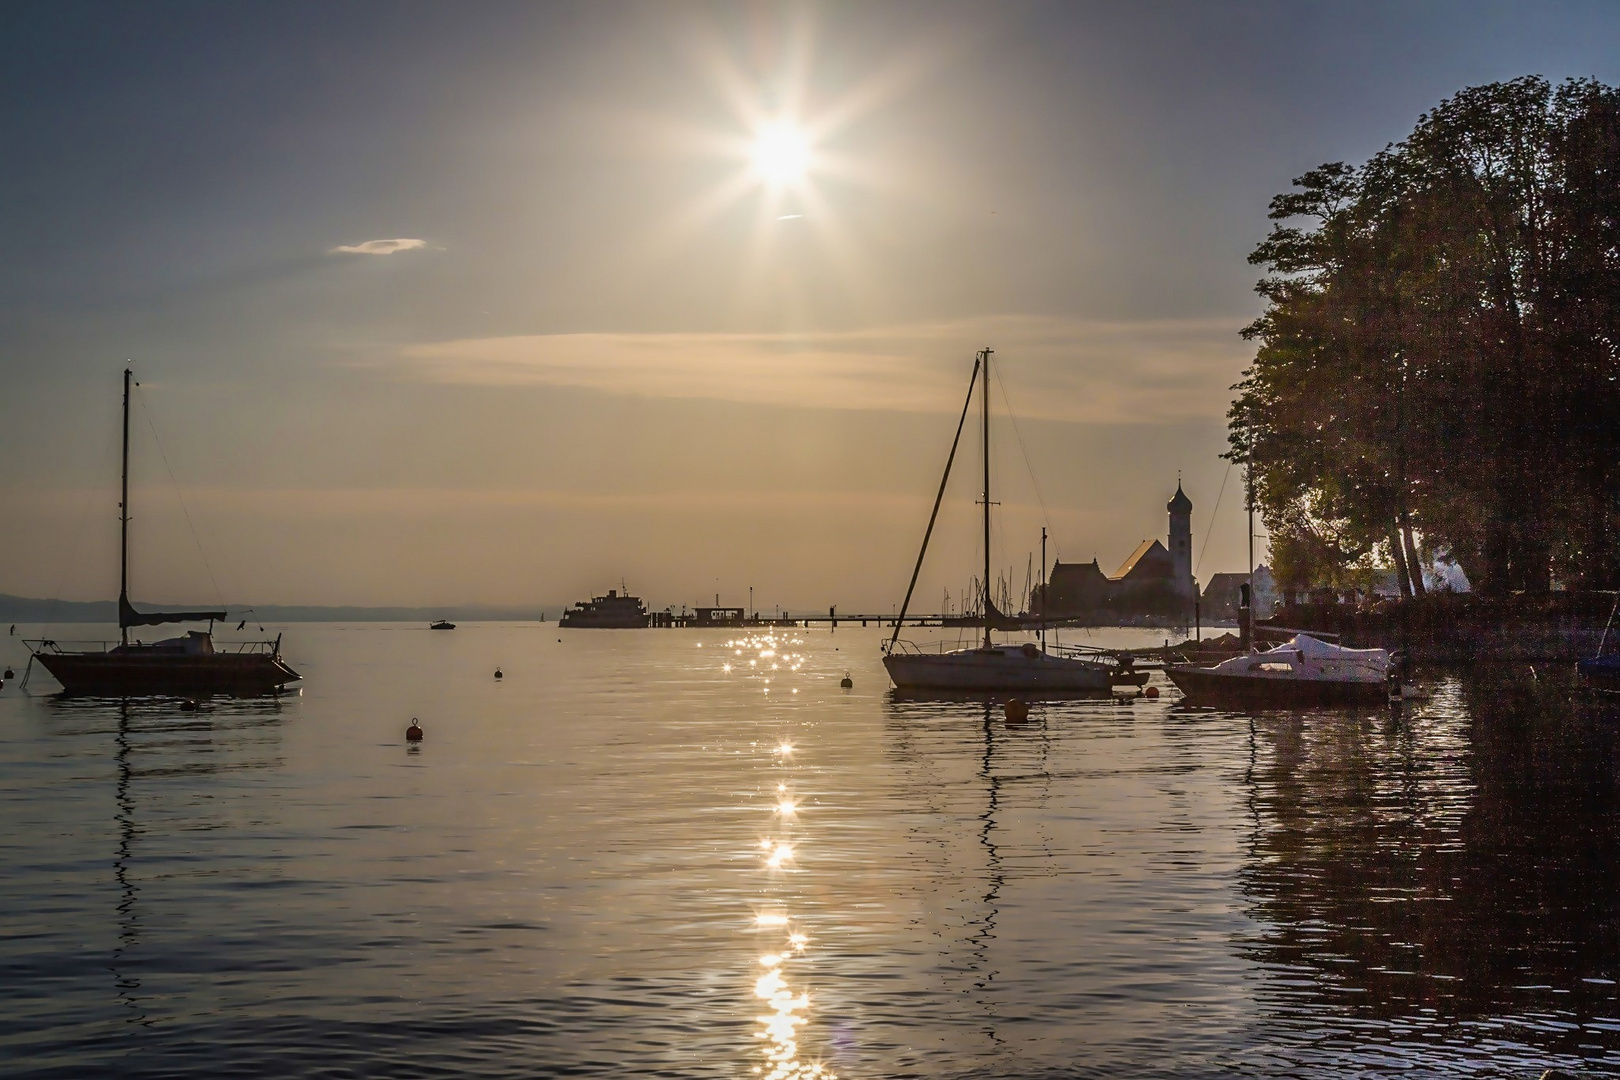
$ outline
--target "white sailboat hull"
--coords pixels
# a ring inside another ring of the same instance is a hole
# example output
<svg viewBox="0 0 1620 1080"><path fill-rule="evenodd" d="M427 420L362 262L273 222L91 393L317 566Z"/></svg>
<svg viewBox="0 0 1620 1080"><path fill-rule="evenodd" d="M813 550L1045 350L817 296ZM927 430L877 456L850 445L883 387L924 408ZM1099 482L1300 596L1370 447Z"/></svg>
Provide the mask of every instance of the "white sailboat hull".
<svg viewBox="0 0 1620 1080"><path fill-rule="evenodd" d="M1111 692L1110 667L1102 664L1016 648L981 648L936 654L894 653L884 657L884 663L894 684L901 690L1096 692Z"/></svg>

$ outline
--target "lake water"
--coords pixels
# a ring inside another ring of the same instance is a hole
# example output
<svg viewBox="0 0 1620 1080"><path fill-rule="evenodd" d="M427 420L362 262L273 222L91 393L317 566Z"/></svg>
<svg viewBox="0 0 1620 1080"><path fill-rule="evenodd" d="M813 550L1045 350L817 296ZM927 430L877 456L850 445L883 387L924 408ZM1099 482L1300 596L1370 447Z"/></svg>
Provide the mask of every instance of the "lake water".
<svg viewBox="0 0 1620 1080"><path fill-rule="evenodd" d="M301 692L274 700L119 705L0 691L0 996L0 1059L7 1076L724 1077L954 1077L1376 1075L1532 1076L1547 1066L1620 1069L1620 895L1614 874L1620 830L1615 717L1574 699L1567 671L1434 674L1436 696L1396 718L1381 710L1246 714L1193 710L1163 698L1040 705L1016 728L981 704L893 701L878 656L878 629L778 631L773 638L709 631L559 631L553 626L485 624L437 634L418 627L304 625L287 628L286 656L307 678ZM1093 641L1142 645L1152 634L1115 630ZM2 658L22 670L20 642L1 638ZM427 729L419 748L402 739L412 715ZM36 668L30 693L55 688Z"/></svg>

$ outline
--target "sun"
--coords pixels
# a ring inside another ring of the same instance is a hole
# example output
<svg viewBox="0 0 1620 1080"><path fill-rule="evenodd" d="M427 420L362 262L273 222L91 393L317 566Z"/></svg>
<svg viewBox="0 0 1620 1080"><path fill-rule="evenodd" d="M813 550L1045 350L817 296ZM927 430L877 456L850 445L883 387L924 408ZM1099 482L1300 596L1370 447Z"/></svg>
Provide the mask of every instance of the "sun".
<svg viewBox="0 0 1620 1080"><path fill-rule="evenodd" d="M809 137L800 129L787 121L778 121L762 127L756 135L752 148L751 157L754 169L761 179L774 186L786 186L803 180L811 165L811 147Z"/></svg>

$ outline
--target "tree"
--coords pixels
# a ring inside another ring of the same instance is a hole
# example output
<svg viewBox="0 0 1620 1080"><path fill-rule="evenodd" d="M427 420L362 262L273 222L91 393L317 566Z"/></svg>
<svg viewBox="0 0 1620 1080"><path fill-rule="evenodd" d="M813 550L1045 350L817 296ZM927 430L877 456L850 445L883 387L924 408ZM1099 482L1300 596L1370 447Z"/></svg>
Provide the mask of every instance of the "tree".
<svg viewBox="0 0 1620 1080"><path fill-rule="evenodd" d="M1390 561L1405 592L1422 589L1421 561L1441 547L1455 553L1483 591L1546 590L1553 579L1594 587L1616 579L1614 466L1620 433L1620 93L1592 81L1569 81L1557 89L1532 77L1464 90L1422 117L1412 135L1357 168L1336 162L1307 173L1271 204L1272 231L1250 257L1269 271L1258 287L1267 309L1243 334L1257 345L1231 410L1230 455L1253 469L1257 507L1292 564L1324 584Z"/></svg>

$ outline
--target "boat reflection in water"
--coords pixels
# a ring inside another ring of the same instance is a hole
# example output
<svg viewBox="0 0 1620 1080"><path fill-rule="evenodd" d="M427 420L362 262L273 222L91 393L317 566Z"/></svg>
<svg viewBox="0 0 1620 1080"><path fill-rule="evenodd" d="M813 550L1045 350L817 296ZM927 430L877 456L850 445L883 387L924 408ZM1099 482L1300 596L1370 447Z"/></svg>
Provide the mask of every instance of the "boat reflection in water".
<svg viewBox="0 0 1620 1080"><path fill-rule="evenodd" d="M1431 703L1406 716L1303 713L1254 717L1247 780L1253 827L1240 885L1261 931L1240 944L1242 953L1270 976L1257 997L1273 1032L1308 1026L1315 1034L1254 1050L1243 1065L1267 1073L1284 1066L1308 1073L1350 1073L1365 1067L1369 1038L1389 1069L1456 1069L1463 1060L1508 1073L1616 1064L1606 1053L1620 1027L1620 896L1614 888L1614 868L1620 864L1620 796L1616 717L1570 701L1569 681L1477 671L1442 683Z"/></svg>

